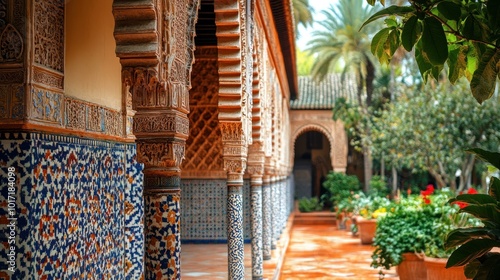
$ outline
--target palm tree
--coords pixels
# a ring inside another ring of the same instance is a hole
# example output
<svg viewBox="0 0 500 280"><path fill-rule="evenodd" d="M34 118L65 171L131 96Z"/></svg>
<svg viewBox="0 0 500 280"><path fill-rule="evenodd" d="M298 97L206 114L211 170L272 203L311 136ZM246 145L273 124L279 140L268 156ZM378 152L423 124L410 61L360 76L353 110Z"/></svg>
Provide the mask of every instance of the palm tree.
<svg viewBox="0 0 500 280"><path fill-rule="evenodd" d="M309 27L307 26L312 26L313 22L312 12L314 11L313 9L309 4L309 0L293 0L292 4L293 6L293 14L295 22L296 37L298 38L299 37L298 26L300 24L305 28Z"/></svg>
<svg viewBox="0 0 500 280"><path fill-rule="evenodd" d="M316 79L321 80L329 73L336 72L339 68L345 80L347 72L354 74L358 95L357 101L359 105L360 112L364 119L367 119L369 113L368 109L372 102L373 89L373 83L376 71L375 62L370 48L371 38L378 26L374 24L368 28L359 30L363 22L374 13L374 7L364 4L365 0L339 0L338 4L322 12L326 19L318 23L325 29L312 32L313 39L308 45L308 51L316 55L316 59L312 69L312 74ZM370 128L362 121L357 124L357 130L363 135L361 145L364 158L364 174L365 190L368 190L372 172L372 162L370 146Z"/></svg>

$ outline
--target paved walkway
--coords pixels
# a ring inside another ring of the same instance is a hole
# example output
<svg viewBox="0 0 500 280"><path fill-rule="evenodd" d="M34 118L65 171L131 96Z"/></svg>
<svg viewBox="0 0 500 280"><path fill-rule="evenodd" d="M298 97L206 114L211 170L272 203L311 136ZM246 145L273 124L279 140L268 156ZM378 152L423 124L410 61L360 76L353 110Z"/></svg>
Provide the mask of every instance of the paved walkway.
<svg viewBox="0 0 500 280"><path fill-rule="evenodd" d="M344 230L339 230L333 225L295 225L292 227L290 240L281 271L281 280L308 279L323 279L327 280L346 279L360 280L367 279L378 279L379 275L378 270L370 267L373 246L369 245L361 245L359 238L353 236L348 232ZM399 279L394 269L386 272L385 279L393 280Z"/></svg>
<svg viewBox="0 0 500 280"><path fill-rule="evenodd" d="M292 226L295 215L291 215L290 220L278 244L278 249L273 251L272 260L264 261L264 280L306 280L313 279L336 280L372 280L379 279L378 269L370 268L372 245L361 245L359 238L355 237L345 230L339 230L332 224L327 226L322 220L320 224L313 225L296 224ZM219 279L223 280L227 279L227 244L182 244L181 279L187 280L202 279L214 280ZM245 244L245 279L251 279L251 267L250 244ZM390 280L399 280L394 269L386 272L385 279ZM287 250L283 260L282 253L287 247ZM276 272L282 271L280 275Z"/></svg>

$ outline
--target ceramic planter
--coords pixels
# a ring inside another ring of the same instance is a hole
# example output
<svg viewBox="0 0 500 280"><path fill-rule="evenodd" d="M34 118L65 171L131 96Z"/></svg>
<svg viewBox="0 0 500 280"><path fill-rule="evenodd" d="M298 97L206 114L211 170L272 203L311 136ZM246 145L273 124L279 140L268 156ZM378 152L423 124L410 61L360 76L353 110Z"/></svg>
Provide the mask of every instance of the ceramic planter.
<svg viewBox="0 0 500 280"><path fill-rule="evenodd" d="M358 228L358 234L361 240L362 245L363 244L372 244L375 236L376 226L376 219L365 219L361 217L357 217L356 223Z"/></svg>
<svg viewBox="0 0 500 280"><path fill-rule="evenodd" d="M414 253L403 253L402 256L403 260L396 268L400 280L424 280L428 279L427 276L427 272L423 257L421 257Z"/></svg>
<svg viewBox="0 0 500 280"><path fill-rule="evenodd" d="M424 257L425 265L427 269L427 280L465 280L467 279L464 274L464 270L463 266L461 267L453 267L446 269L445 267L447 260L446 258L436 258Z"/></svg>

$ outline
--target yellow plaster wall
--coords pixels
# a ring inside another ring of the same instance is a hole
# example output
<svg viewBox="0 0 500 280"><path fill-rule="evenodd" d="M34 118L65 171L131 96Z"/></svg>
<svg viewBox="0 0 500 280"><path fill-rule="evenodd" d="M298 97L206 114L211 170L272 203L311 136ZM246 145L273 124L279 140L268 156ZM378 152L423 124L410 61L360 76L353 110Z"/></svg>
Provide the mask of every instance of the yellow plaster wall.
<svg viewBox="0 0 500 280"><path fill-rule="evenodd" d="M118 110L122 109L121 86L121 66L115 54L115 41L113 36L114 20L112 13L112 0L67 0L66 5L66 42L65 73L65 94L80 99Z"/></svg>

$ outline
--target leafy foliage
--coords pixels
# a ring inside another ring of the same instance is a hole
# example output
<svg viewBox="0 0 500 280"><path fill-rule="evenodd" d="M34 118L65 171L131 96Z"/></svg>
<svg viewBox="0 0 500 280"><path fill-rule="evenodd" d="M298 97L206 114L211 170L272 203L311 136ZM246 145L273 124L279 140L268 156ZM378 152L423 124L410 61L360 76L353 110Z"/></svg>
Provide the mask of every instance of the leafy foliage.
<svg viewBox="0 0 500 280"><path fill-rule="evenodd" d="M500 178L492 177L489 188L489 194L464 194L450 200L451 203L459 203L463 205L461 212L468 213L480 219L484 225L483 227L463 228L459 228L452 231L447 237L445 245L448 248L453 248L459 246L450 256L447 263L447 267L466 265L465 269L465 273L467 277L475 279L497 279L500 265L500 253L496 253L490 252L493 247L500 247ZM500 169L500 153L492 152L480 149L473 149L469 151L475 154L480 158L492 164L495 168Z"/></svg>
<svg viewBox="0 0 500 280"><path fill-rule="evenodd" d="M323 209L323 205L317 197L313 197L311 198L303 198L299 199L298 203L298 207L300 212L309 212L318 211Z"/></svg>
<svg viewBox="0 0 500 280"><path fill-rule="evenodd" d="M389 165L409 168L415 171L429 171L433 176L440 187L448 186L459 191L465 188L476 164L474 156L463 151L472 146L493 149L497 147L497 143L500 138L500 122L491 120L500 119L500 108L498 103L486 102L481 106L470 96L462 93L467 90L465 80L453 85L445 82L435 86L428 85L419 91L409 88L396 100L389 104L379 117L374 118L372 133L374 155L379 157L382 153L386 161ZM461 169L460 180L460 185L455 186L455 174L457 169Z"/></svg>
<svg viewBox="0 0 500 280"><path fill-rule="evenodd" d="M392 207L388 213L377 221L377 229L374 242L375 249L372 255L372 267L382 267L386 269L401 263L403 253L412 253L424 254L429 257L448 257L454 248L445 248L444 243L446 234L458 227L463 226L479 225L481 223L466 213L459 213L459 206L447 203L453 193L446 189L436 191L430 184L425 191L422 191L420 196L416 195L412 195L402 199L388 207Z"/></svg>
<svg viewBox="0 0 500 280"><path fill-rule="evenodd" d="M372 39L372 53L383 63L388 63L394 54L395 50L402 46L408 51L415 50L415 57L421 74L425 82L430 78L438 79L445 65L449 68L448 77L453 84L462 77L466 77L470 82L470 88L475 99L480 103L488 99L493 95L500 72L498 65L500 58L500 5L499 1L465 0L408 0L409 5L404 6L392 5L372 14L364 23L361 29L379 18L386 18L386 28L381 29ZM367 0L367 4L374 5L378 2L385 6L385 0Z"/></svg>
<svg viewBox="0 0 500 280"><path fill-rule="evenodd" d="M322 200L330 202L335 206L342 200L347 199L351 197L352 193L356 192L360 190L360 183L357 177L352 175L347 175L343 173L337 172L330 172L327 176L326 180L323 182L323 186L326 191L322 196Z"/></svg>

